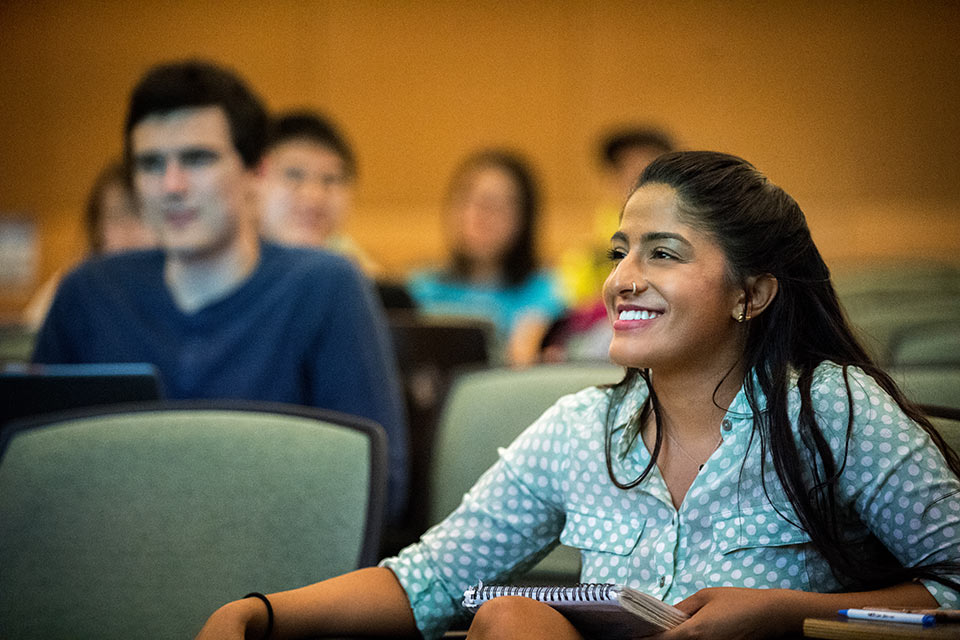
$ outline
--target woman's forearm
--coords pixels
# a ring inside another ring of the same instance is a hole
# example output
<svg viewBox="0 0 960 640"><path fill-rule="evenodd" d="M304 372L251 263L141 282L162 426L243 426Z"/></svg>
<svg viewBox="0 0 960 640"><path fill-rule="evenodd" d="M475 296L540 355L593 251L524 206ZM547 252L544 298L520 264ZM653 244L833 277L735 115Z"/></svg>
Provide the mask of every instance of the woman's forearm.
<svg viewBox="0 0 960 640"><path fill-rule="evenodd" d="M787 600L793 605L789 608L794 611L796 624L801 625L804 618L818 617L831 618L836 616L838 610L848 608L879 607L902 608L935 608L939 606L936 600L922 584L911 582L871 591L847 593L834 593L828 594L790 591Z"/></svg>
<svg viewBox="0 0 960 640"><path fill-rule="evenodd" d="M857 608L869 606L916 607L935 608L939 606L937 602L930 593L922 584L910 582L872 591L826 594L816 593L796 592L798 601L817 615L830 616L836 615L837 609L848 608ZM812 613L808 613L805 617L811 617Z"/></svg>
<svg viewBox="0 0 960 640"><path fill-rule="evenodd" d="M298 589L268 595L274 614L273 638L293 638L323 635L344 635L416 636L417 630L407 596L392 572L385 568L366 568ZM266 606L260 601L252 598L229 603L212 615L197 639L243 637L236 632L247 633L247 637L261 638L266 625L267 615Z"/></svg>

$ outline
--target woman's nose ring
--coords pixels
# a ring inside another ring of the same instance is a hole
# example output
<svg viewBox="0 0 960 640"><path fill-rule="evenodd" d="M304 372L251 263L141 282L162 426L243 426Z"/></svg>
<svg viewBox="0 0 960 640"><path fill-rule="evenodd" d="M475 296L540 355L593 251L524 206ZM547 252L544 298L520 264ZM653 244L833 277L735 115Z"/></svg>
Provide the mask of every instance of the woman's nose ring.
<svg viewBox="0 0 960 640"><path fill-rule="evenodd" d="M637 292L637 287L636 282L632 282L632 293L634 296Z"/></svg>

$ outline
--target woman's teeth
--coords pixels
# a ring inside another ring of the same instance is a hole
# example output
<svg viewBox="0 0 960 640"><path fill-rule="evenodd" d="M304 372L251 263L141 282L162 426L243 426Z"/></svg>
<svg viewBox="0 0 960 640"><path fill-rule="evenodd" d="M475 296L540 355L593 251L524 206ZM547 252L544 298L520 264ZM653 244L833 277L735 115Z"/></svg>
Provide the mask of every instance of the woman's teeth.
<svg viewBox="0 0 960 640"><path fill-rule="evenodd" d="M662 313L646 310L622 310L619 315L619 320L647 320L659 317Z"/></svg>

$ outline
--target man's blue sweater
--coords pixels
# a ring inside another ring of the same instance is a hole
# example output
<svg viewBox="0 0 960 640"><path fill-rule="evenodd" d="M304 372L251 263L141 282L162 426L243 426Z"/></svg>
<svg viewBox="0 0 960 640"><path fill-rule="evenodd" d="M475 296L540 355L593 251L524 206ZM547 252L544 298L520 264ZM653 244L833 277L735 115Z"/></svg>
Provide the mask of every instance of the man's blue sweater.
<svg viewBox="0 0 960 640"><path fill-rule="evenodd" d="M140 251L93 259L74 270L62 283L38 338L33 358L36 363L91 363L148 362L159 369L165 396L172 398L235 398L293 403L335 410L372 419L385 427L389 441L390 513L396 518L404 507L407 485L407 438L402 395L393 352L382 309L368 280L346 259L324 252L262 243L259 264L247 280L225 297L189 314L178 309L163 279L165 257L161 250Z"/></svg>

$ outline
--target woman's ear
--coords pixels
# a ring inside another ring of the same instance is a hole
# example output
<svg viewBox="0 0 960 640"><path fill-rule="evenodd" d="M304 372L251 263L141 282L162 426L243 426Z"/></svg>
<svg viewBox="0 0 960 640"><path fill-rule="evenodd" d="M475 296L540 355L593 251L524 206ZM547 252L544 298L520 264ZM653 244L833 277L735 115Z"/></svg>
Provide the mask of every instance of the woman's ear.
<svg viewBox="0 0 960 640"><path fill-rule="evenodd" d="M754 318L761 314L773 301L778 291L778 280L770 273L747 278L746 289L749 293L749 303L745 311L746 319Z"/></svg>

